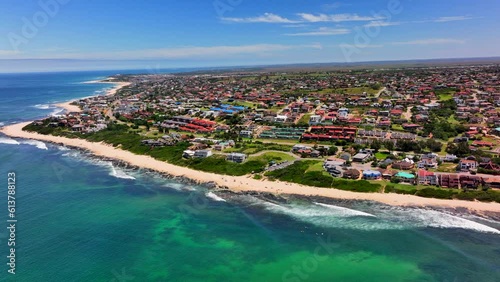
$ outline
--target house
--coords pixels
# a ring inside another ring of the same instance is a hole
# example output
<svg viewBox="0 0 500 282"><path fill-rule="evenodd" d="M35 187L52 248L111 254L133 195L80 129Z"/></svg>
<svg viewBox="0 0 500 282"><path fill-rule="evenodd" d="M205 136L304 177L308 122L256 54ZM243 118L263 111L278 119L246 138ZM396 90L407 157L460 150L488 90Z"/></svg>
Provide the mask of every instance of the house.
<svg viewBox="0 0 500 282"><path fill-rule="evenodd" d="M391 170L383 169L376 169L382 174L382 178L386 180L391 180L391 179L396 172Z"/></svg>
<svg viewBox="0 0 500 282"><path fill-rule="evenodd" d="M247 156L245 154L241 153L231 153L227 156L226 160L238 163L241 163L245 161Z"/></svg>
<svg viewBox="0 0 500 282"><path fill-rule="evenodd" d="M438 179L436 175L432 172L426 171L428 170L419 169L418 172L417 176L418 178L418 184L427 185L437 185L438 181Z"/></svg>
<svg viewBox="0 0 500 282"><path fill-rule="evenodd" d="M183 151L182 157L185 158L190 158L194 157L195 151L190 150L187 150Z"/></svg>
<svg viewBox="0 0 500 282"><path fill-rule="evenodd" d="M345 161L350 161L351 159L351 154L347 152L344 152L340 154L339 158Z"/></svg>
<svg viewBox="0 0 500 282"><path fill-rule="evenodd" d="M434 158L423 158L417 163L417 167L422 169L431 168L436 168L438 167L438 163L436 159Z"/></svg>
<svg viewBox="0 0 500 282"><path fill-rule="evenodd" d="M285 123L287 121L288 117L289 116L283 115L278 115L274 118L274 122L281 123Z"/></svg>
<svg viewBox="0 0 500 282"><path fill-rule="evenodd" d="M253 134L253 131L249 130L243 130L242 131L241 130L239 134L241 137L248 138L252 138Z"/></svg>
<svg viewBox="0 0 500 282"><path fill-rule="evenodd" d="M458 166L460 170L465 171L473 170L477 169L478 165L478 163L476 160L462 159L461 159Z"/></svg>
<svg viewBox="0 0 500 282"><path fill-rule="evenodd" d="M322 116L318 115L312 115L311 117L310 115L309 123L310 125L317 124L321 122Z"/></svg>
<svg viewBox="0 0 500 282"><path fill-rule="evenodd" d="M363 171L363 179L370 180L374 180L379 179L383 176L382 175L379 171L367 170L365 171Z"/></svg>
<svg viewBox="0 0 500 282"><path fill-rule="evenodd" d="M394 176L397 180L398 179L402 182L410 183L413 184L415 180L415 175L411 174L412 173L403 172L399 172L394 175Z"/></svg>
<svg viewBox="0 0 500 282"><path fill-rule="evenodd" d="M493 143L491 142L475 140L474 142L473 140L472 146L479 147L491 147L489 148L493 147Z"/></svg>
<svg viewBox="0 0 500 282"><path fill-rule="evenodd" d="M372 156L372 154L367 152L368 153L364 153L360 152L353 156L353 162L359 162L363 163L368 161Z"/></svg>
<svg viewBox="0 0 500 282"><path fill-rule="evenodd" d="M387 167L393 163L394 161L390 158L386 158L386 159L380 162L379 163L379 167Z"/></svg>
<svg viewBox="0 0 500 282"><path fill-rule="evenodd" d="M442 187L449 188L459 188L460 185L459 176L458 174L441 174L439 175L438 176L438 185Z"/></svg>
<svg viewBox="0 0 500 282"><path fill-rule="evenodd" d="M443 161L448 162L453 162L459 158L456 155L452 154L447 154L443 159Z"/></svg>
<svg viewBox="0 0 500 282"><path fill-rule="evenodd" d="M325 168L329 167L342 166L344 165L346 161L342 159L338 159L333 157L329 157L328 159L324 161L323 167Z"/></svg>
<svg viewBox="0 0 500 282"><path fill-rule="evenodd" d="M414 164L410 162L406 161L401 161L394 163L392 166L393 169L408 170L412 169L414 168Z"/></svg>
<svg viewBox="0 0 500 282"><path fill-rule="evenodd" d="M358 170L354 169L349 169L343 172L343 178L350 179L359 179L359 178L361 174Z"/></svg>
<svg viewBox="0 0 500 282"><path fill-rule="evenodd" d="M498 165L494 163L490 160L486 162L481 162L479 165L479 167L487 170L491 170L500 171L500 165Z"/></svg>
<svg viewBox="0 0 500 282"><path fill-rule="evenodd" d="M347 119L348 118L349 110L350 109L345 108L341 108L337 111L339 118Z"/></svg>
<svg viewBox="0 0 500 282"><path fill-rule="evenodd" d="M196 150L194 154L194 157L199 158L204 158L212 156L212 151L210 150Z"/></svg>

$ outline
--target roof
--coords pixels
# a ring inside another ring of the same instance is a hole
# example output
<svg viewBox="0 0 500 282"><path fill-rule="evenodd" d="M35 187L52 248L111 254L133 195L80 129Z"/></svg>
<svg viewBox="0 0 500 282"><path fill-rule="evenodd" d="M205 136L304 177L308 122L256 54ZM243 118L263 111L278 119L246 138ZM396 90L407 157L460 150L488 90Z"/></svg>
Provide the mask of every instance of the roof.
<svg viewBox="0 0 500 282"><path fill-rule="evenodd" d="M363 171L363 175L381 175L381 172L377 171L369 170L365 170L367 171Z"/></svg>
<svg viewBox="0 0 500 282"><path fill-rule="evenodd" d="M394 176L404 178L411 179L415 178L415 175L405 172L399 172Z"/></svg>
<svg viewBox="0 0 500 282"><path fill-rule="evenodd" d="M420 177L433 176L436 175L432 172L426 170L422 170L422 169L418 171L418 176Z"/></svg>

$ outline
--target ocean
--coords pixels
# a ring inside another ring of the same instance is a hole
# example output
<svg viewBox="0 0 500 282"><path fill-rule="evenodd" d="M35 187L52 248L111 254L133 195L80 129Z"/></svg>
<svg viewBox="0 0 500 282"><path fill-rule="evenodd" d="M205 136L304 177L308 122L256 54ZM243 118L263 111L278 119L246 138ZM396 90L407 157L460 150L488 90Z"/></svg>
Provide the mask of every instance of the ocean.
<svg viewBox="0 0 500 282"><path fill-rule="evenodd" d="M204 187L176 179L169 179L152 172L123 167L109 160L102 160L80 151L42 142L14 139L0 135L0 174L4 179L0 188L0 281L294 281L500 281L500 216L488 214L480 216L464 212L407 207L395 207L364 201L342 201L295 197L288 200L262 195L239 195L211 191ZM111 85L83 83L123 72L100 72L0 74L0 125L39 118L62 111L53 104L76 98L102 93ZM10 171L16 173L16 275L8 273L7 193L7 175Z"/></svg>

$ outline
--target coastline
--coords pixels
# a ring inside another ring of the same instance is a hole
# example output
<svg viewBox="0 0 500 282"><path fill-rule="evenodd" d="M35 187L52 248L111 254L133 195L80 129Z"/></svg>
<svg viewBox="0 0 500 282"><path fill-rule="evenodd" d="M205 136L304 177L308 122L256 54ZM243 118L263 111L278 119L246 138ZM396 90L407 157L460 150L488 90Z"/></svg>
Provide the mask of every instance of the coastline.
<svg viewBox="0 0 500 282"><path fill-rule="evenodd" d="M374 201L395 206L407 206L457 208L464 208L474 211L500 212L500 204L474 201L452 200L447 200L389 193L363 193L327 188L312 187L288 182L258 180L245 176L232 176L210 173L170 164L145 155L137 155L131 152L123 150L101 142L99 143L82 140L23 131L22 128L31 122L24 122L3 127L0 131L10 137L36 140L59 144L84 149L99 157L114 159L139 167L178 177L184 177L195 181L201 184L206 183L214 183L220 187L226 187L233 192L261 192L279 195L284 194L308 196L317 196L336 199L351 200L363 200Z"/></svg>
<svg viewBox="0 0 500 282"><path fill-rule="evenodd" d="M120 89L131 84L130 82L119 82L99 81L92 81L84 83L105 83L112 84L115 86L112 88L107 90L105 94L103 95L107 96L111 96L115 94ZM82 111L79 106L73 105L70 104L81 99L83 99L93 97L97 97L95 96L90 96L88 97L80 98L71 100L66 102L55 104L55 106L62 108L68 112L80 112Z"/></svg>

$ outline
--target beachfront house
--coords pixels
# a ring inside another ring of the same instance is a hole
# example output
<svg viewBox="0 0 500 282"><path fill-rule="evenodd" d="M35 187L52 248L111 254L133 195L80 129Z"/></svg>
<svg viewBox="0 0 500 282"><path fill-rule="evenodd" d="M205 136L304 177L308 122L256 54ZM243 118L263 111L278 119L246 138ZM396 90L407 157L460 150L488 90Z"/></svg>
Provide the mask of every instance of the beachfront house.
<svg viewBox="0 0 500 282"><path fill-rule="evenodd" d="M245 161L247 156L245 154L241 153L229 153L231 154L227 155L226 160L238 163L241 163Z"/></svg>
<svg viewBox="0 0 500 282"><path fill-rule="evenodd" d="M359 179L359 178L361 174L357 169L349 169L343 172L343 178L350 179Z"/></svg>
<svg viewBox="0 0 500 282"><path fill-rule="evenodd" d="M415 180L416 177L413 174L405 172L399 172L394 175L394 178L398 179L400 182L404 182L414 184Z"/></svg>
<svg viewBox="0 0 500 282"><path fill-rule="evenodd" d="M418 182L418 184L425 185L437 185L438 181L438 178L436 174L435 176L435 173L422 169L420 169L417 174Z"/></svg>
<svg viewBox="0 0 500 282"><path fill-rule="evenodd" d="M204 158L212 156L212 151L210 150L196 150L194 154L194 157L199 158Z"/></svg>
<svg viewBox="0 0 500 282"><path fill-rule="evenodd" d="M185 158L190 158L194 157L195 151L191 150L187 150L183 151L182 157Z"/></svg>

